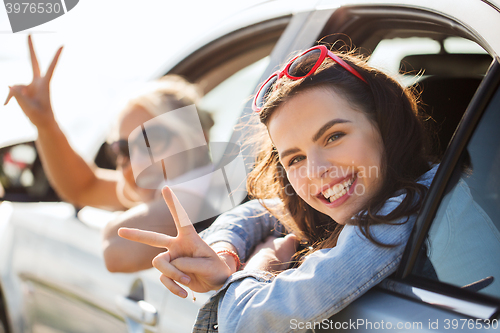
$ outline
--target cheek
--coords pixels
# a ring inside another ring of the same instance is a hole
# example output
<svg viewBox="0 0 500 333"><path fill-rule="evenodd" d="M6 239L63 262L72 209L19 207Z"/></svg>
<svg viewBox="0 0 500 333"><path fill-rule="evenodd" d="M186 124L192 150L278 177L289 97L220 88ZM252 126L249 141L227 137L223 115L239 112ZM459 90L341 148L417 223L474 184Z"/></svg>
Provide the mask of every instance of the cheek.
<svg viewBox="0 0 500 333"><path fill-rule="evenodd" d="M304 168L297 168L292 171L287 172L287 177L289 182L296 194L300 196L303 200L307 201L310 195L311 191L311 185L307 176L307 170ZM291 190L285 189L286 195L292 195L293 193Z"/></svg>
<svg viewBox="0 0 500 333"><path fill-rule="evenodd" d="M132 168L128 165L121 170L123 178L129 185L135 185L135 180L133 174Z"/></svg>
<svg viewBox="0 0 500 333"><path fill-rule="evenodd" d="M358 154L358 175L360 179L360 185L362 184L364 187L364 193L368 193L372 194L376 192L380 186L382 181L382 172L381 168L382 158L382 152L383 150L381 146L373 142L370 146L365 145L366 149L361 153Z"/></svg>
<svg viewBox="0 0 500 333"><path fill-rule="evenodd" d="M350 158L352 164L362 166L366 168L379 168L381 163L383 149L381 144L378 142L377 138L371 137L361 137L352 141L350 145L346 147L345 156Z"/></svg>

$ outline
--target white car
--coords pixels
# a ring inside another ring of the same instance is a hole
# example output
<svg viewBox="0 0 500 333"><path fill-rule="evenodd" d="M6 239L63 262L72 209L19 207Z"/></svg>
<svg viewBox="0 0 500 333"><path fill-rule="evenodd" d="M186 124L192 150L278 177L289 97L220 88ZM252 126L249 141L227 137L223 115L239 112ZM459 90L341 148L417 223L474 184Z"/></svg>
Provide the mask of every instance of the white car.
<svg viewBox="0 0 500 333"><path fill-rule="evenodd" d="M497 0L399 0L318 0L314 1L270 1L241 12L158 72L158 76L170 73L180 74L204 87L206 93L202 106L218 112L212 140L238 142L244 134L231 130L240 117L251 114L250 97L259 83L282 64L291 52L305 49L319 42L338 48L356 46L370 58L370 63L398 75L402 83L420 87L425 108L432 116L439 131L434 143L435 152L444 157L419 216L398 271L392 276L334 316L317 323L291 323L290 331L328 331L338 329L353 331L498 331L500 308L500 128L500 4ZM49 187L32 143L23 143L0 149L0 177L5 193L0 208L0 329L10 333L27 332L187 332L191 330L198 309L210 294L197 295L196 302L173 295L158 281L159 273L153 269L128 274L110 273L105 268L101 251L100 230L114 214L86 207L78 211L71 205L60 201ZM470 189L470 202L454 202L460 174ZM425 278L419 260L428 256L437 274L437 279ZM478 205L485 216L483 225L467 214L467 205ZM449 207L454 207L453 225L445 225L441 217L449 212ZM98 153L96 163L104 167L104 156Z"/></svg>

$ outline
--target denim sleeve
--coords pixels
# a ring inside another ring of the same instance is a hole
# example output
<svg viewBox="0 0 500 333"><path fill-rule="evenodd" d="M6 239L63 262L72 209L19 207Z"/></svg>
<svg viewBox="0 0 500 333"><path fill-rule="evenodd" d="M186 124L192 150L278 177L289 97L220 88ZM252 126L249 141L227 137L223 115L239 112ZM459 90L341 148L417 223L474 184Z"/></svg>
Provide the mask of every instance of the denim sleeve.
<svg viewBox="0 0 500 333"><path fill-rule="evenodd" d="M207 229L200 233L200 236L210 245L220 241L225 241L230 243L235 246L242 262L246 261L251 252L254 247L263 241L270 235L281 236L286 233L282 224L266 210L258 200L252 200L233 209L219 216L213 224ZM270 206L274 205L278 201L272 200L266 200L265 204Z"/></svg>
<svg viewBox="0 0 500 333"><path fill-rule="evenodd" d="M193 332L199 333L204 332L299 332L292 325L292 320L299 322L319 321L331 317L395 271L399 264L406 244L416 219L416 214L390 224L375 225L370 227L370 234L379 242L395 245L392 247L381 247L374 244L363 235L357 226L346 225L340 234L336 247L320 250L307 257L299 268L286 270L275 277L263 271L241 271L233 274L200 310ZM399 205L404 198L404 194L388 199L379 214L386 215ZM429 187L439 165L436 165L418 181Z"/></svg>
<svg viewBox="0 0 500 333"><path fill-rule="evenodd" d="M372 287L394 272L399 264L416 216L412 216L404 223L389 225L376 225L371 227L370 231L374 238L386 244L397 244L391 248L377 246L360 233L359 227L349 225L345 226L339 237L337 247L320 250L307 257L298 269L290 269L277 275L274 279L262 279L262 272L248 273L238 278L234 276L224 289L218 291L218 332L292 332L292 319L298 322L317 321L328 318L341 310Z"/></svg>

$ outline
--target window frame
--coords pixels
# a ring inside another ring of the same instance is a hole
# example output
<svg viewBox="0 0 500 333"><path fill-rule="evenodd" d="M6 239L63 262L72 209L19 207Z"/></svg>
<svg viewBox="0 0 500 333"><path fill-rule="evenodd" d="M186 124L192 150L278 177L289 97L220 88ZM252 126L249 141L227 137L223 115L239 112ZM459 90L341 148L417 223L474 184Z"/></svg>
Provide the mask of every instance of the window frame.
<svg viewBox="0 0 500 333"><path fill-rule="evenodd" d="M216 71L226 63L236 59L241 59L239 65L224 71L223 75L216 77L212 76L213 80L204 87L206 93L235 73L239 70L268 55L275 46L291 22L292 16L288 15L251 25L229 33L197 49L167 71L164 75L171 74L176 74L185 77L188 81L197 83L201 81L212 72ZM245 54L252 54L253 56L242 59ZM256 48L261 52L253 52ZM269 53L265 53L269 48Z"/></svg>

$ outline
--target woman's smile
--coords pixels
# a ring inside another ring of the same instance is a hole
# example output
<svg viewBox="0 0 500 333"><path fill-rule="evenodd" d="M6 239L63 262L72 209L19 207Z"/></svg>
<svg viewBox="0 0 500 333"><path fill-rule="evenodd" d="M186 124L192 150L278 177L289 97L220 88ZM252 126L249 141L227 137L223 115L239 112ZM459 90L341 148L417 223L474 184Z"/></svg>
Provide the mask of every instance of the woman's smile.
<svg viewBox="0 0 500 333"><path fill-rule="evenodd" d="M339 181L335 181L327 185L325 189L320 192L317 196L317 198L324 202L328 207L332 208L337 207L347 200L352 194L356 185L356 181L357 179L356 175L354 175Z"/></svg>
<svg viewBox="0 0 500 333"><path fill-rule="evenodd" d="M314 88L291 98L274 113L269 122L269 133L279 153L280 160L286 171L288 179L295 191L304 201L317 210L332 217L337 223L345 224L351 217L364 208L368 200L376 194L380 186L382 174L380 169L383 153L382 140L378 130L363 112L356 109L340 94L331 89L321 88Z"/></svg>

